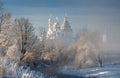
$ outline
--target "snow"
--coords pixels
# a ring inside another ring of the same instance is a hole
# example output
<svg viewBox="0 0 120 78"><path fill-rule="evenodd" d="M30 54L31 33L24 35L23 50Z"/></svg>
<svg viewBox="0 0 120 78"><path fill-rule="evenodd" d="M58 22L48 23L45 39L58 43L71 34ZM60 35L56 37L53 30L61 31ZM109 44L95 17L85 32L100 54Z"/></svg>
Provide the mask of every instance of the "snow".
<svg viewBox="0 0 120 78"><path fill-rule="evenodd" d="M18 64L17 64L13 61L6 57L3 58L1 58L0 61L0 65L4 70L5 68L5 70L7 74L2 75L2 78L5 78L3 77L8 78L50 78L48 76L38 71L31 71L29 67L28 66L26 70L23 66L18 66ZM1 78L1 75L0 77Z"/></svg>
<svg viewBox="0 0 120 78"><path fill-rule="evenodd" d="M114 65L116 64L111 64L113 65L107 65L103 67L86 68L82 69L69 69L65 68L60 70L59 73L62 73L63 75L78 76L85 78L83 77L88 77L103 78L120 78L120 65L118 64ZM7 75L6 73L5 77L10 78L16 76L18 78L51 78L46 75L40 72L35 71L31 71L29 67L25 68L23 67L25 66L18 66L15 62L10 60L9 58L5 57L2 59L0 59L0 67L1 65L3 69L4 68L7 72Z"/></svg>
<svg viewBox="0 0 120 78"><path fill-rule="evenodd" d="M64 69L59 72L66 75L82 76L83 77L91 77L104 78L120 78L120 65L107 65L109 66L105 66L101 68L101 67L90 68L82 69L77 70L79 69Z"/></svg>

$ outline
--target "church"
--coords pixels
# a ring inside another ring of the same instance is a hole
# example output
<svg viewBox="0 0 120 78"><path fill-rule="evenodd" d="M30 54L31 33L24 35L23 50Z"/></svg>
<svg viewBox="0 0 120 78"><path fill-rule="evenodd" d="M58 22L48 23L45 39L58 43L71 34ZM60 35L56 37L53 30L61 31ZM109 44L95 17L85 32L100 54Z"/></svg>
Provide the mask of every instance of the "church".
<svg viewBox="0 0 120 78"><path fill-rule="evenodd" d="M46 38L51 40L60 39L64 39L62 40L66 39L67 39L67 40L72 38L73 34L72 36L73 32L73 31L67 17L65 16L63 19L63 23L61 24L60 25L58 21L56 21L54 22L52 18L49 18L48 21L48 30L46 34Z"/></svg>

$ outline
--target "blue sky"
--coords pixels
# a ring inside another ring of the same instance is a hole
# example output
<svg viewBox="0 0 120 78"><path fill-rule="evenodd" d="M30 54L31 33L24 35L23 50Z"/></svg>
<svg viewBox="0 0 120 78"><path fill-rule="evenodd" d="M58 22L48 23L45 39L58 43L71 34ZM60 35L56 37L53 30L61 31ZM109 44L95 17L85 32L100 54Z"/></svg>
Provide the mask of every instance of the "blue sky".
<svg viewBox="0 0 120 78"><path fill-rule="evenodd" d="M104 27L107 24L118 24L119 26L120 14L120 0L2 0L5 8L8 12L12 13L13 17L14 18L24 16L30 19L30 21L34 24L32 25L38 26L42 26L47 27L47 20L51 14L54 17L58 16L60 18L60 22L66 13L67 13L67 15L70 20L70 21L74 29L74 27L78 29L79 28L78 26L84 25L88 25L88 27L93 28L91 25L99 24L100 25L95 26L94 27L98 27L99 30L99 26L103 23ZM114 22L111 22L112 21Z"/></svg>
<svg viewBox="0 0 120 78"><path fill-rule="evenodd" d="M48 23L47 21L50 15L51 15L52 18L55 18L56 16L59 18L59 22L62 23L65 13L67 13L68 18L72 27L74 31L77 31L85 26L86 27L92 30L96 30L103 31L107 30L110 39L112 43L113 44L118 45L118 42L120 45L120 34L119 36L120 30L120 0L0 0L3 2L5 10L11 13L12 13L12 19L17 18L22 16L28 18L35 28L36 30L36 32L39 27L43 27L47 28L48 27Z"/></svg>

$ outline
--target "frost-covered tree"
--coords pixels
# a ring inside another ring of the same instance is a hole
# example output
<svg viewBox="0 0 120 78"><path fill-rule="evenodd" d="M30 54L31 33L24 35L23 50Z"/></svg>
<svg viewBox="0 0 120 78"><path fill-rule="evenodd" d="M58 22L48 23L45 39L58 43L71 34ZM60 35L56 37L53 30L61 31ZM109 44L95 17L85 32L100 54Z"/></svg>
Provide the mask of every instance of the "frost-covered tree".
<svg viewBox="0 0 120 78"><path fill-rule="evenodd" d="M4 21L1 25L2 26L2 30L0 34L0 51L1 55L6 55L7 48L12 45L12 44L11 40L12 42L10 34L11 33L12 23L10 17L11 19L11 14L10 13L6 13L6 15L5 13L3 17Z"/></svg>
<svg viewBox="0 0 120 78"><path fill-rule="evenodd" d="M2 26L8 24L8 19L10 19L11 15L11 14L4 11L3 5L1 1L0 2L0 34L2 31Z"/></svg>
<svg viewBox="0 0 120 78"><path fill-rule="evenodd" d="M3 19L2 20L3 14L2 16L3 12L3 5L1 1L0 2L0 34L1 32L1 27Z"/></svg>
<svg viewBox="0 0 120 78"><path fill-rule="evenodd" d="M97 55L100 51L100 47L101 41L100 34L97 32L91 32L86 29L85 29L81 30L81 32L79 34L79 36L76 42L77 42L76 45L78 46L77 49L77 54L76 60L78 64L79 61L80 67L82 64L82 68L84 66L91 66L96 65L96 59ZM80 53L81 57L79 56L78 56Z"/></svg>
<svg viewBox="0 0 120 78"><path fill-rule="evenodd" d="M100 47L101 41L100 34L97 32L88 31L87 29L82 29L82 31L81 29L79 33L78 31L75 41L76 42L74 42L66 48L64 49L63 54L64 57L63 58L64 62L63 60L64 65L72 66L73 64L73 67L77 68L86 67L93 66L97 64L99 62L97 62L98 60L97 55L100 51Z"/></svg>
<svg viewBox="0 0 120 78"><path fill-rule="evenodd" d="M19 40L20 50L23 56L21 59L22 60L24 56L24 54L27 52L31 52L29 51L33 50L33 46L35 43L35 41L36 37L34 33L34 29L32 25L29 21L28 19L21 17L22 18L15 19L14 26L14 30L16 34L16 36Z"/></svg>

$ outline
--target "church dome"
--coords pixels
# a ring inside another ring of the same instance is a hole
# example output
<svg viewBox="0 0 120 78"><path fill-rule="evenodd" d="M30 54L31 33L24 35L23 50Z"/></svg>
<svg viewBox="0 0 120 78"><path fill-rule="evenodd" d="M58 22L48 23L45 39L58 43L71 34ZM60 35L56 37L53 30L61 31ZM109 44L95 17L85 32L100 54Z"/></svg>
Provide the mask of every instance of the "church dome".
<svg viewBox="0 0 120 78"><path fill-rule="evenodd" d="M53 29L56 29L60 28L59 25L59 23L57 22L53 24Z"/></svg>
<svg viewBox="0 0 120 78"><path fill-rule="evenodd" d="M64 17L64 21L62 25L61 24L61 29L64 30L72 30L67 18L68 17Z"/></svg>

